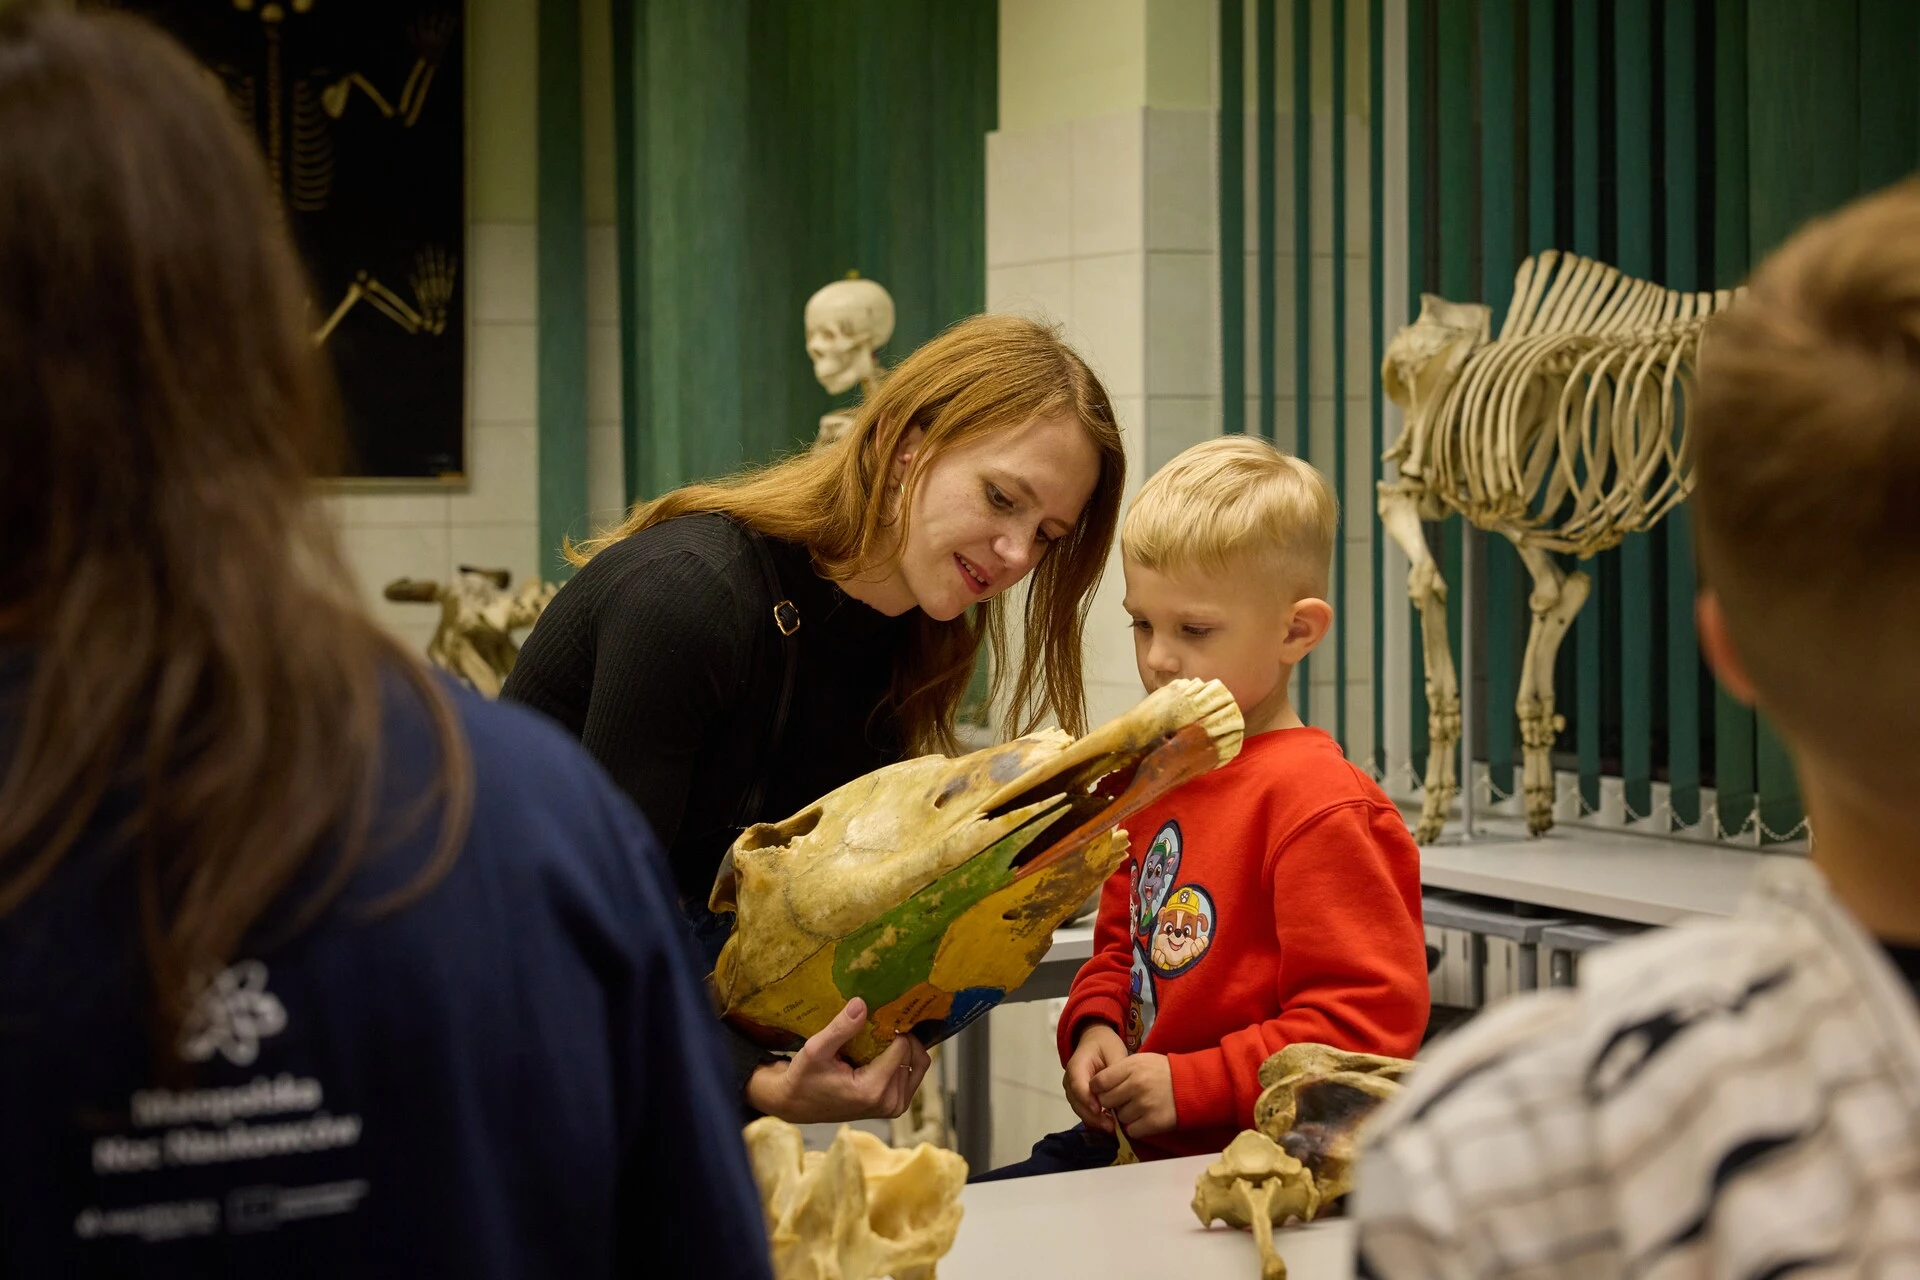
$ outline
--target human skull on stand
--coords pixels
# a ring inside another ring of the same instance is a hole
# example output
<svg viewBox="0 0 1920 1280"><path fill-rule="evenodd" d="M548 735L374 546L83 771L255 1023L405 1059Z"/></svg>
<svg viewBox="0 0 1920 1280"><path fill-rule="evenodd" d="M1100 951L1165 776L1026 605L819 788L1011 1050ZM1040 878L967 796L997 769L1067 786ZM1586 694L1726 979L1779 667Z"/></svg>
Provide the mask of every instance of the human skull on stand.
<svg viewBox="0 0 1920 1280"><path fill-rule="evenodd" d="M881 375L874 353L891 339L895 323L895 307L887 290L875 281L853 278L834 282L817 291L807 302L804 317L806 347L813 364L815 377L827 391L838 396L858 385L870 394ZM841 409L822 416L814 447L825 448L840 438L851 425L854 414Z"/></svg>

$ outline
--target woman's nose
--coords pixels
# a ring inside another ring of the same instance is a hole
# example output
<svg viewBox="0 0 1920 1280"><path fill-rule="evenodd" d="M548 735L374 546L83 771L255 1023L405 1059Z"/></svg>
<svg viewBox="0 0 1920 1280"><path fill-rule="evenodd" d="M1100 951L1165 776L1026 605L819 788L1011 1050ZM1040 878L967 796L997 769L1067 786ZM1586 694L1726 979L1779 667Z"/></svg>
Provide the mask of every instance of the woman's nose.
<svg viewBox="0 0 1920 1280"><path fill-rule="evenodd" d="M1024 576L1034 563L1034 548L1031 540L1024 540L1018 534L1004 534L994 541L993 549L1004 565L1015 575Z"/></svg>

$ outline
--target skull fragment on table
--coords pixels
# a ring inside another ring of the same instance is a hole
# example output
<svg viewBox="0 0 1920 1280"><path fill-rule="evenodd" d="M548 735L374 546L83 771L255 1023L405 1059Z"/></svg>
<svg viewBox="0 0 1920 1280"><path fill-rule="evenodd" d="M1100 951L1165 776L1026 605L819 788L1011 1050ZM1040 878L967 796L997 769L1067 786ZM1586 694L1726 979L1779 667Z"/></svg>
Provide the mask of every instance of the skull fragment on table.
<svg viewBox="0 0 1920 1280"><path fill-rule="evenodd" d="M969 1168L959 1155L924 1144L909 1150L895 1150L870 1134L843 1126L827 1152L804 1152L800 1130L784 1121L767 1116L748 1125L743 1134L762 1201L776 1280L933 1280L936 1262L951 1249L964 1211L958 1200Z"/></svg>
<svg viewBox="0 0 1920 1280"><path fill-rule="evenodd" d="M1028 978L1050 945L1053 932L1125 858L1129 844L1120 823L1170 789L1236 756L1244 726L1231 696L1220 683L1178 679L1082 740L1050 730L956 759L930 755L885 768L851 782L781 823L750 826L729 850L710 898L711 910L736 912L736 924L712 975L716 996L729 1022L772 1049L796 1048L857 996L866 1002L869 1022L844 1051L856 1064L873 1060L897 1035L912 1032L932 1046L983 1014Z"/></svg>
<svg viewBox="0 0 1920 1280"><path fill-rule="evenodd" d="M1258 1073L1263 1090L1255 1106L1255 1127L1304 1164L1315 1180L1322 1203L1332 1203L1349 1190L1359 1128L1366 1118L1401 1087L1400 1081L1415 1066L1410 1060L1343 1051L1322 1044L1294 1043L1268 1059Z"/></svg>
<svg viewBox="0 0 1920 1280"><path fill-rule="evenodd" d="M1272 1244L1271 1229L1293 1221L1310 1222L1348 1192L1360 1125L1380 1104L1397 1092L1414 1063L1408 1060L1346 1051L1315 1043L1295 1043L1266 1059L1258 1074L1263 1090L1255 1105L1255 1130L1242 1131L1198 1180L1192 1207L1204 1225L1219 1220L1253 1231L1262 1260L1262 1280L1285 1280L1286 1268Z"/></svg>
<svg viewBox="0 0 1920 1280"><path fill-rule="evenodd" d="M1241 1132L1197 1180L1192 1209L1204 1226L1218 1220L1253 1232L1262 1261L1262 1280L1286 1280L1286 1266L1272 1244L1272 1228L1295 1220L1311 1222L1321 1205L1314 1179L1302 1164L1265 1135L1251 1130Z"/></svg>

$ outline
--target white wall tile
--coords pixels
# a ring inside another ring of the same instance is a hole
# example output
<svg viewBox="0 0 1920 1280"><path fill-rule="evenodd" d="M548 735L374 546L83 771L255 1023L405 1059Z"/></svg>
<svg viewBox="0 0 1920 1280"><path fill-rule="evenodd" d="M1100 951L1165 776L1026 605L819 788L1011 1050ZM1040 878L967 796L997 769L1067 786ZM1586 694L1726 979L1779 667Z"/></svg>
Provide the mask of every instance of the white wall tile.
<svg viewBox="0 0 1920 1280"><path fill-rule="evenodd" d="M1073 303L1071 262L1063 258L1055 261L988 268L985 306L988 312L1017 314L1058 323L1066 323L1071 317Z"/></svg>
<svg viewBox="0 0 1920 1280"><path fill-rule="evenodd" d="M1319 254L1331 252L1332 176L1332 117L1322 109L1314 114L1311 126L1311 171L1309 177L1310 201L1310 232L1312 253ZM1291 176L1291 167L1286 172Z"/></svg>
<svg viewBox="0 0 1920 1280"><path fill-rule="evenodd" d="M537 335L534 323L475 323L471 326L469 358L471 387L469 410L470 423L530 423L536 420L537 386Z"/></svg>
<svg viewBox="0 0 1920 1280"><path fill-rule="evenodd" d="M538 309L537 233L534 224L514 222L474 222L469 229L471 319L476 323L497 322L535 322Z"/></svg>
<svg viewBox="0 0 1920 1280"><path fill-rule="evenodd" d="M1072 125L1067 122L1035 129L987 134L986 211L986 253L989 267L1049 260L1068 256L1071 250Z"/></svg>
<svg viewBox="0 0 1920 1280"><path fill-rule="evenodd" d="M591 523L596 530L619 519L625 512L623 458L624 446L618 422L589 425L588 433L588 497Z"/></svg>
<svg viewBox="0 0 1920 1280"><path fill-rule="evenodd" d="M1310 454L1308 460L1332 481L1335 464L1333 421L1333 403L1332 399L1316 398L1310 402Z"/></svg>
<svg viewBox="0 0 1920 1280"><path fill-rule="evenodd" d="M1370 436L1370 402L1362 398L1352 398L1347 401L1346 420L1348 493L1341 495L1345 528L1348 536L1367 537L1372 526L1375 493L1372 471L1374 453Z"/></svg>
<svg viewBox="0 0 1920 1280"><path fill-rule="evenodd" d="M1310 364L1311 394L1315 397L1332 396L1338 387L1334 374L1333 355L1333 262L1329 256L1316 253L1311 262L1310 333ZM1350 360L1354 353L1350 348L1347 354Z"/></svg>
<svg viewBox="0 0 1920 1280"><path fill-rule="evenodd" d="M587 330L586 368L587 382L587 422L618 422L622 414L621 393L622 351L618 324L591 323Z"/></svg>
<svg viewBox="0 0 1920 1280"><path fill-rule="evenodd" d="M1149 473L1146 463L1149 447L1149 416L1145 399L1141 397L1126 397L1112 396L1111 400L1127 457L1127 469L1125 491L1129 500Z"/></svg>
<svg viewBox="0 0 1920 1280"><path fill-rule="evenodd" d="M1346 394L1350 396L1368 396L1378 379L1379 370L1371 351L1371 298L1368 260L1364 257L1349 257L1346 266L1346 326L1345 372ZM1393 336L1382 329L1382 347Z"/></svg>
<svg viewBox="0 0 1920 1280"><path fill-rule="evenodd" d="M1091 724L1097 725L1137 702L1142 695L1127 616L1124 610L1125 581L1117 540L1089 611L1083 645L1083 669L1089 692ZM1091 712L1091 701L1095 684L1118 691L1117 708L1104 715Z"/></svg>
<svg viewBox="0 0 1920 1280"><path fill-rule="evenodd" d="M449 495L445 493L421 492L347 492L334 495L329 498L341 527L444 527L449 510Z"/></svg>
<svg viewBox="0 0 1920 1280"><path fill-rule="evenodd" d="M1072 298L1071 325L1083 355L1102 377L1110 396L1137 397L1145 392L1142 355L1145 314L1144 254L1132 253L1074 259L1072 266Z"/></svg>
<svg viewBox="0 0 1920 1280"><path fill-rule="evenodd" d="M1137 704L1144 695L1137 677L1124 682L1088 679L1086 683L1089 723L1094 726L1098 726L1125 713Z"/></svg>
<svg viewBox="0 0 1920 1280"><path fill-rule="evenodd" d="M1271 442L1286 453L1296 453L1296 438L1295 423L1297 415L1297 400L1290 394L1278 396L1275 403L1275 426ZM1258 428L1258 399L1249 395L1246 400L1245 411L1245 429L1248 434L1260 435Z"/></svg>
<svg viewBox="0 0 1920 1280"><path fill-rule="evenodd" d="M1271 337L1274 367L1275 394L1282 397L1292 397L1298 379L1294 336L1297 330L1295 288L1296 272L1292 253L1284 247L1272 265L1275 296L1275 311ZM1251 393L1258 393L1262 382L1260 306L1260 263L1257 255L1246 255L1245 267L1243 332L1246 388Z"/></svg>
<svg viewBox="0 0 1920 1280"><path fill-rule="evenodd" d="M1147 358L1146 390L1149 395L1205 396L1217 393L1219 372L1217 363L1216 258L1203 254L1154 252L1147 254L1145 304L1151 327L1146 335Z"/></svg>
<svg viewBox="0 0 1920 1280"><path fill-rule="evenodd" d="M447 572L451 577L462 565L488 569L506 569L511 573L514 586L529 581L545 569L537 526L533 523L487 525L452 525L449 534L449 559Z"/></svg>
<svg viewBox="0 0 1920 1280"><path fill-rule="evenodd" d="M471 429L468 492L449 499L449 518L454 525L504 524L538 524L538 445L534 426L480 425Z"/></svg>
<svg viewBox="0 0 1920 1280"><path fill-rule="evenodd" d="M590 225L586 232L587 300L589 323L619 323L619 249L617 227L610 225Z"/></svg>
<svg viewBox="0 0 1920 1280"><path fill-rule="evenodd" d="M1151 397L1147 402L1147 446L1146 457L1147 475L1151 475L1184 450L1219 435L1221 428L1218 401L1203 397Z"/></svg>
<svg viewBox="0 0 1920 1280"><path fill-rule="evenodd" d="M386 584L401 577L444 582L448 568L449 530L441 526L408 528L386 527L354 527L341 530L341 546L370 613L382 626L423 648L438 622L438 606L387 601L382 593Z"/></svg>
<svg viewBox="0 0 1920 1280"><path fill-rule="evenodd" d="M1352 254L1365 255L1368 251L1371 230L1369 153L1370 135L1368 121L1360 115L1349 115L1346 120L1346 219L1347 251Z"/></svg>
<svg viewBox="0 0 1920 1280"><path fill-rule="evenodd" d="M1145 146L1145 247L1150 250L1180 250L1212 253L1217 243L1218 229L1215 116L1212 112L1159 110L1146 111Z"/></svg>
<svg viewBox="0 0 1920 1280"><path fill-rule="evenodd" d="M1070 249L1074 256L1134 252L1144 249L1144 111L1136 109L1096 118L1072 121L1072 177Z"/></svg>

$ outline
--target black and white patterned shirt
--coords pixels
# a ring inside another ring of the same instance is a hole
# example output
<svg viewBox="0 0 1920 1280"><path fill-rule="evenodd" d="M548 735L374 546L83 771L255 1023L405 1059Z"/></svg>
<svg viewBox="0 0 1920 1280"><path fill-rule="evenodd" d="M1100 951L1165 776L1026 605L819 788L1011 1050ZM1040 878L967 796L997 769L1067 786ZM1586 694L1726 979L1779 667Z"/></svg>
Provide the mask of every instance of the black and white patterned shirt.
<svg viewBox="0 0 1920 1280"><path fill-rule="evenodd" d="M1388 1280L1428 1277L1632 1276L1639 1280L1765 1280L1788 1275L1920 1275L1920 1005L1886 954L1833 899L1813 865L1783 856L1763 871L1753 898L1731 919L1680 926L1610 948L1585 960L1579 990L1542 992L1504 1002L1440 1047L1370 1129L1356 1193L1362 1272Z"/></svg>

